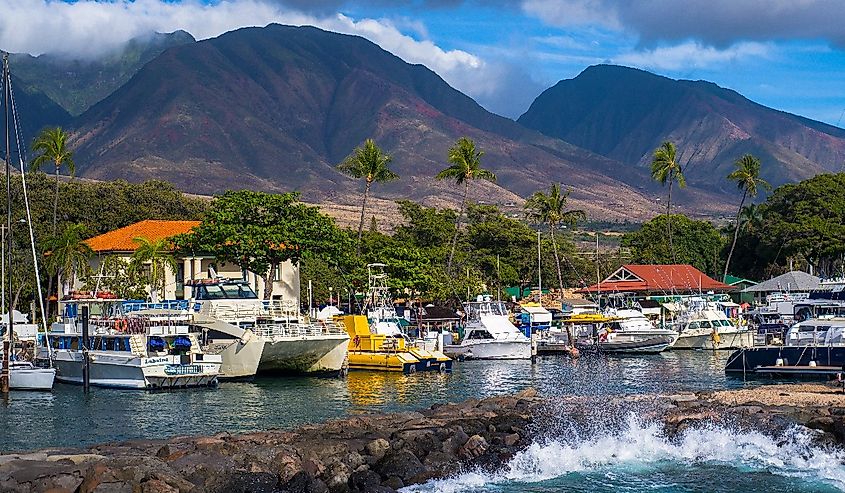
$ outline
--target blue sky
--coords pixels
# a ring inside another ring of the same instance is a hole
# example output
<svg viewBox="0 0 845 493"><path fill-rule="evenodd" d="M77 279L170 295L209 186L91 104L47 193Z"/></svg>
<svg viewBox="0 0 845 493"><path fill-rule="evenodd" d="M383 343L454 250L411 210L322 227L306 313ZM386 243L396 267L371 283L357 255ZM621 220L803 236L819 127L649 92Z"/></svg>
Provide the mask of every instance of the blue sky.
<svg viewBox="0 0 845 493"><path fill-rule="evenodd" d="M614 63L641 68L674 78L704 79L735 90L761 104L845 127L845 4L840 0L317 0L76 0L0 0L0 47L15 52L71 51L93 56L143 32L185 29L203 40L235 28L269 23L308 24L339 32L362 35L413 64L421 62L492 111L517 118L542 90L597 63Z"/></svg>

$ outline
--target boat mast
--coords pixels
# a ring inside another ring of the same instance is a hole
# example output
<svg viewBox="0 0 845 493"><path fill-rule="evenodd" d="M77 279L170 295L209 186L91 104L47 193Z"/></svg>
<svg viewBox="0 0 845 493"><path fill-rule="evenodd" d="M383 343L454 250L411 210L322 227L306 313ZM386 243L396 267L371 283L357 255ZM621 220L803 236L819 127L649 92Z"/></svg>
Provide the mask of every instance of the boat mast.
<svg viewBox="0 0 845 493"><path fill-rule="evenodd" d="M542 306L542 282L541 259L541 233L538 228L537 235L537 243L538 275L538 283L539 297L538 301Z"/></svg>
<svg viewBox="0 0 845 493"><path fill-rule="evenodd" d="M3 74L2 78L3 84L4 116L5 144L6 148L5 159L7 216L6 221L6 252L9 258L11 257L11 240L12 236L11 223L11 193L10 164L11 158L10 149L9 113L10 83L8 60L8 53L3 52ZM0 392L8 395L10 383L10 360L13 343L12 295L11 288L11 262L5 264L7 259L3 258L4 265L9 266L3 289L7 293L6 302L7 315L6 336L3 341L3 348L2 375L0 375Z"/></svg>

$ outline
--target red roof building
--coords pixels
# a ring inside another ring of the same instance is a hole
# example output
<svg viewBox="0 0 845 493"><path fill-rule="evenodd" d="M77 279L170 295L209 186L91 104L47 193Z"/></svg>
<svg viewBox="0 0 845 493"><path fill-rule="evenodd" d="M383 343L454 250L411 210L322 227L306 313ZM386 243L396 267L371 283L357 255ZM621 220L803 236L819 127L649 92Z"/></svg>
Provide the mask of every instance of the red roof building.
<svg viewBox="0 0 845 493"><path fill-rule="evenodd" d="M97 253L130 253L135 251L139 245L134 239L141 237L154 241L173 237L180 234L187 233L200 224L200 221L148 220L144 220L91 238L85 241L92 250Z"/></svg>
<svg viewBox="0 0 845 493"><path fill-rule="evenodd" d="M709 277L691 265L683 264L674 265L624 265L601 282L577 291L590 294L631 292L641 294L655 294L664 295L706 293L710 291L717 292L723 292L732 291L732 287Z"/></svg>

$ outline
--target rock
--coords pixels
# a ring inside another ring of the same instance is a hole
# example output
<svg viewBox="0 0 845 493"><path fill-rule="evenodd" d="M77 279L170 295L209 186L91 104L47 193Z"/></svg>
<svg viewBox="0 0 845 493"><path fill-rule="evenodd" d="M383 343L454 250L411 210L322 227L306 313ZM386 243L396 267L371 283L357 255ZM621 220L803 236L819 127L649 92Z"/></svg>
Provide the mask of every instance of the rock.
<svg viewBox="0 0 845 493"><path fill-rule="evenodd" d="M165 458L171 455L171 451L169 446L167 445L163 445L165 446L160 447L156 454L156 457L163 458Z"/></svg>
<svg viewBox="0 0 845 493"><path fill-rule="evenodd" d="M145 482L141 484L141 493L180 493L179 489L172 486L163 481L154 479Z"/></svg>
<svg viewBox="0 0 845 493"><path fill-rule="evenodd" d="M278 453L274 459L274 469L278 475L282 483L286 483L292 479L296 474L303 470L303 463L299 458L286 453Z"/></svg>
<svg viewBox="0 0 845 493"><path fill-rule="evenodd" d="M459 451L459 455L466 458L474 458L480 456L487 450L489 446L486 440L481 435L472 435Z"/></svg>
<svg viewBox="0 0 845 493"><path fill-rule="evenodd" d="M367 469L366 471L356 472L351 475L349 479L349 484L350 490L354 493L368 493L381 487L381 477L376 473Z"/></svg>
<svg viewBox="0 0 845 493"><path fill-rule="evenodd" d="M375 470L384 477L396 476L405 481L425 470L425 467L415 455L405 449L397 452L387 454L384 459L377 464Z"/></svg>
<svg viewBox="0 0 845 493"><path fill-rule="evenodd" d="M512 433L514 434L509 434L504 437L503 441L505 446L508 447L512 447L518 443L520 439L520 435L517 433Z"/></svg>
<svg viewBox="0 0 845 493"><path fill-rule="evenodd" d="M229 476L225 488L221 489L221 493L274 493L278 490L279 483L278 478L275 474L265 473L235 472Z"/></svg>
<svg viewBox="0 0 845 493"><path fill-rule="evenodd" d="M465 433L462 427L458 426L453 435L448 441L444 443L442 448L444 452L452 453L456 453L466 444L470 437Z"/></svg>
<svg viewBox="0 0 845 493"><path fill-rule="evenodd" d="M106 459L106 457L102 455L94 454L82 454L60 455L50 455L45 459L49 462L53 462L66 461L70 462L74 464L80 464L84 462L100 460Z"/></svg>
<svg viewBox="0 0 845 493"><path fill-rule="evenodd" d="M529 387L515 394L514 397L518 399L531 399L537 397L538 393L536 389Z"/></svg>
<svg viewBox="0 0 845 493"><path fill-rule="evenodd" d="M352 472L346 464L342 462L333 463L324 475L326 484L331 491L338 491L344 488L347 484L350 478Z"/></svg>
<svg viewBox="0 0 845 493"><path fill-rule="evenodd" d="M373 457L376 462L382 459L390 448L390 443L386 440L382 438L378 438L370 442L365 446L365 450L367 454Z"/></svg>
<svg viewBox="0 0 845 493"><path fill-rule="evenodd" d="M817 417L812 419L807 422L806 426L812 429L816 429L831 433L834 433L836 427L834 418L829 417L825 417Z"/></svg>
<svg viewBox="0 0 845 493"><path fill-rule="evenodd" d="M749 414L758 414L763 412L763 408L761 406L753 405L742 405L731 408L732 411L740 413Z"/></svg>
<svg viewBox="0 0 845 493"><path fill-rule="evenodd" d="M399 478L395 476L392 476L382 482L382 486L383 486L393 491L397 491L401 489L405 486L404 482Z"/></svg>
<svg viewBox="0 0 845 493"><path fill-rule="evenodd" d="M682 402L690 402L698 400L698 396L692 393L685 393L683 394L677 394L668 396L668 399L672 402L676 404Z"/></svg>

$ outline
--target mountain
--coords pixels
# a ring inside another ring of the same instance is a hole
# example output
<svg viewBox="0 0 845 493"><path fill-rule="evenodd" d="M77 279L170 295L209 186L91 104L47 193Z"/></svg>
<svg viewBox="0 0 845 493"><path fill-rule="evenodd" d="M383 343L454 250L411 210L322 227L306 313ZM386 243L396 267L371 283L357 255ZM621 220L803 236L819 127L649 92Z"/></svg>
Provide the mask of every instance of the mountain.
<svg viewBox="0 0 845 493"><path fill-rule="evenodd" d="M86 54L75 56L64 54L44 54L36 57L26 54L13 54L9 59L14 72L23 82L28 89L43 92L73 115L79 115L91 106L109 95L133 76L145 64L170 47L192 43L196 40L186 31L176 31L172 33L152 33L134 38L112 51L93 57Z"/></svg>
<svg viewBox="0 0 845 493"><path fill-rule="evenodd" d="M822 172L840 171L845 163L845 130L757 104L734 91L703 81L674 80L632 68L609 65L596 65L588 68L573 79L563 80L541 94L517 121L523 125L618 161L643 169L648 167L654 149L667 139L678 146L679 159L685 166L688 186L713 192L735 194L735 186L725 180L736 159L745 153L755 154L763 163L762 176L774 185L800 180Z"/></svg>
<svg viewBox="0 0 845 493"><path fill-rule="evenodd" d="M29 152L29 146L39 131L46 126L59 126L66 125L71 119L71 115L46 95L26 85L12 72L11 83L14 99L14 107L19 117L21 136L21 145L26 146Z"/></svg>
<svg viewBox="0 0 845 493"><path fill-rule="evenodd" d="M377 188L377 193L388 198L413 198L436 206L455 202L461 193L451 184L434 180L434 175L446 165L446 151L460 136L469 136L485 153L483 163L499 175L497 184L482 183L474 187L475 198L498 202L515 201L558 180L573 188L574 203L602 216L616 218L646 216L654 211L655 203L633 184L648 182L646 173L523 127L513 121L488 112L424 66L408 64L363 38L327 32L316 28L272 25L262 28L245 28L211 39L170 48L144 66L128 82L76 119L73 145L77 148L77 165L83 176L98 179L124 178L135 181L153 177L169 180L184 190L197 193L214 193L230 188L249 188L275 191L301 189L313 200L356 200L360 185L337 172L334 167L366 138L373 137L394 159L394 166L402 179Z"/></svg>

